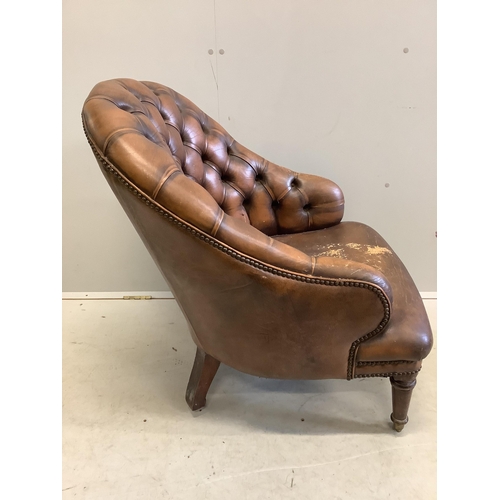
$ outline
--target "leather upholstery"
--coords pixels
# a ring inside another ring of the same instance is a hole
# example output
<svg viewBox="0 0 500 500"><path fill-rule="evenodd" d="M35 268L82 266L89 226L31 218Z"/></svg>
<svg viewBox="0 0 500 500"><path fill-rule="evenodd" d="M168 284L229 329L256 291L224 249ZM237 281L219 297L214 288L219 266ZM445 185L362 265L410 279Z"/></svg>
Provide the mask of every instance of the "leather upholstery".
<svg viewBox="0 0 500 500"><path fill-rule="evenodd" d="M386 241L374 230L367 225L355 222L342 222L325 230L291 235L277 236L278 240L317 258L324 256L334 256L339 259L361 260L384 273L391 284L394 295L392 304L391 319L383 334L372 338L360 344L357 353L357 361L370 362L372 366L376 366L376 362L382 362L380 366L386 366L385 362L401 360L419 362L428 355L432 346L432 338L430 324L418 290L404 265ZM371 365L361 363L361 366L366 367Z"/></svg>
<svg viewBox="0 0 500 500"><path fill-rule="evenodd" d="M200 206L208 212L199 222L212 231L224 213L248 224L268 235L318 229L337 223L342 219L344 200L341 190L335 183L310 175L296 173L271 163L240 145L218 124L188 100L169 88L149 82L142 83L131 80L119 80L98 85L89 96L85 107L90 118L95 110L106 115L106 120L88 122L89 127L95 127L94 135L102 140L96 143L104 155L122 165L125 173L132 174L138 186L162 204L170 195L170 185L179 183L178 191L193 189L191 180L204 188L194 192L201 197ZM134 147L134 156L127 154ZM175 176L184 173L176 182Z"/></svg>
<svg viewBox="0 0 500 500"><path fill-rule="evenodd" d="M110 185L168 283L186 317L193 339L199 348L221 362L253 375L281 378L348 378L416 371L433 344L429 324L415 285L399 259L377 233L362 224L342 222L344 198L337 184L316 176L296 173L265 160L236 142L223 128L180 94L159 84L119 78L96 85L85 102L82 115L85 131L94 153Z"/></svg>

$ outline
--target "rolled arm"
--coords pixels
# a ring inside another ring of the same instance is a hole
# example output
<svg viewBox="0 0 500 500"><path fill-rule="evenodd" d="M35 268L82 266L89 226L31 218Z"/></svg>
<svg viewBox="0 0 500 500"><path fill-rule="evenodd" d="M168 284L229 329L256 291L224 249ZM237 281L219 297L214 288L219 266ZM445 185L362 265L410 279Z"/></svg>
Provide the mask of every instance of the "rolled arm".
<svg viewBox="0 0 500 500"><path fill-rule="evenodd" d="M365 282L376 286L382 291L391 305L393 296L390 284L386 277L380 271L369 265L345 259L340 259L332 257L312 257L299 250L266 235L240 220L223 214L221 223L214 236L237 251L252 258L280 269L286 270L317 278L324 278Z"/></svg>
<svg viewBox="0 0 500 500"><path fill-rule="evenodd" d="M309 218L309 230L314 230L332 226L339 223L342 219L344 212L344 196L342 191L338 185L329 179L309 174L297 174L295 178L295 182L297 189L301 191L304 197L305 205Z"/></svg>

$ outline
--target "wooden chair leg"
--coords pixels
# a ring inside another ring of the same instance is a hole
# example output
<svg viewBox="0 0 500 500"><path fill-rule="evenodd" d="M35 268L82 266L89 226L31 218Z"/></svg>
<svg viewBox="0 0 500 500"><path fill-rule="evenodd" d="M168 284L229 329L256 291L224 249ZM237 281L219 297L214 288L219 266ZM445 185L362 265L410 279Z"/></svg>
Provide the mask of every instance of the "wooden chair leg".
<svg viewBox="0 0 500 500"><path fill-rule="evenodd" d="M392 397L393 411L391 415L391 419L393 423L393 427L397 432L401 432L408 420L408 413L412 392L416 384L416 374L410 374L408 375L401 375L390 378L392 389Z"/></svg>
<svg viewBox="0 0 500 500"><path fill-rule="evenodd" d="M193 412L194 411L204 407L206 403L206 396L210 386L221 363L198 347L196 354L186 393L186 402Z"/></svg>

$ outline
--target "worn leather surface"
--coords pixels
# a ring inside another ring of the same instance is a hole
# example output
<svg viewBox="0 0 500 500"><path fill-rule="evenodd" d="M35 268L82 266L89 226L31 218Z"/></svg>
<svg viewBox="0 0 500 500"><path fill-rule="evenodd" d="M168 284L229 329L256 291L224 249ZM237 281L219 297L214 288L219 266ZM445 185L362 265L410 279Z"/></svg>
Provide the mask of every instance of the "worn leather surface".
<svg viewBox="0 0 500 500"><path fill-rule="evenodd" d="M428 355L432 347L432 336L430 324L420 295L405 266L386 241L373 229L365 224L354 222L342 222L337 225L323 230L291 235L277 236L276 239L317 258L318 262L324 257L334 257L338 259L361 260L382 272L390 282L393 293L391 319L383 334L372 338L361 344L357 351L357 361L371 361L404 360L420 361Z"/></svg>
<svg viewBox="0 0 500 500"><path fill-rule="evenodd" d="M354 247L340 257L329 246L318 252L318 243L310 244L319 234L323 245L328 245L328 235L353 244L361 226L342 222L344 201L341 189L334 182L315 176L296 173L267 161L239 144L218 124L187 99L169 88L150 82L119 79L96 84L85 102L82 115L85 130L94 153L109 183L171 288L188 322L194 340L199 347L218 360L239 370L256 375L280 378L350 378L356 375L358 360L404 360L412 362L421 360L428 350L430 333L424 334L426 317L420 298L413 294L414 285L408 274L394 272L394 260L378 260L368 251ZM419 320L403 321L404 313ZM410 332L412 324L420 325L414 333Z"/></svg>

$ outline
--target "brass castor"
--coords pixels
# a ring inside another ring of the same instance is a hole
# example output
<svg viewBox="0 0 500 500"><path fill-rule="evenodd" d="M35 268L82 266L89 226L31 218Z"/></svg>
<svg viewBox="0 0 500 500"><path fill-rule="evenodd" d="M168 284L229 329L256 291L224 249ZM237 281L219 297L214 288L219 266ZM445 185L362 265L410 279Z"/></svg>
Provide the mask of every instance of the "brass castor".
<svg viewBox="0 0 500 500"><path fill-rule="evenodd" d="M406 424L407 424L409 420L407 416L405 420L401 420L394 418L393 414L392 413L390 417L393 424L393 429L397 431L397 432L401 432Z"/></svg>

